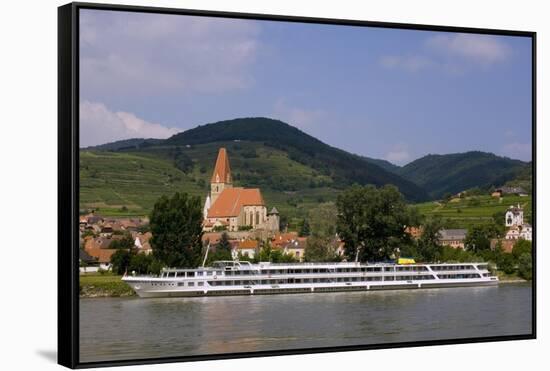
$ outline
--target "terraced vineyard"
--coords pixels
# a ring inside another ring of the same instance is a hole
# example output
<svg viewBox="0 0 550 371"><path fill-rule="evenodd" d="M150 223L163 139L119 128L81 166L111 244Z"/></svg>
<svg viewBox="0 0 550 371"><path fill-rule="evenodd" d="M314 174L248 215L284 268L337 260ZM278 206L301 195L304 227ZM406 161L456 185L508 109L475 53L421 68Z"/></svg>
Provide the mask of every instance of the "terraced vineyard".
<svg viewBox="0 0 550 371"><path fill-rule="evenodd" d="M500 199L489 196L479 196L463 198L456 198L446 203L436 202L428 202L415 205L424 216L436 215L441 217L448 221L448 227L459 228L467 228L473 224L490 223L494 214L499 212L503 213L509 206L519 204L525 209L524 214L527 222L531 222L532 209L531 196L523 197L513 195L511 196L506 196Z"/></svg>
<svg viewBox="0 0 550 371"><path fill-rule="evenodd" d="M211 175L219 147L224 146L228 149L235 186L259 187L269 208L276 206L278 210L292 222L296 223L307 214L308 210L322 202L334 200L340 191L331 187L330 177L290 159L286 153L259 143L247 142L221 142L185 147L180 150L192 160L192 164L186 172L177 168L170 153L171 149L166 147L153 147L137 152L80 151L80 209L97 209L100 214L107 216L143 216L148 215L157 199L162 195L171 195L176 192L184 192L204 198L208 191Z"/></svg>

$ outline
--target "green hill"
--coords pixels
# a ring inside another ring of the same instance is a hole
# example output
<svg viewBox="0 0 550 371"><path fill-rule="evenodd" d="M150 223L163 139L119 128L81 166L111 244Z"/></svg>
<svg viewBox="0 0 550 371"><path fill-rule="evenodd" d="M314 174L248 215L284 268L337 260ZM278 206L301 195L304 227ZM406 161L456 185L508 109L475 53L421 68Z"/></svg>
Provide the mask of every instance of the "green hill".
<svg viewBox="0 0 550 371"><path fill-rule="evenodd" d="M122 151L118 152L82 150L80 156L80 205L82 209L99 208L99 213L105 215L147 215L158 197L164 194L170 195L177 191L183 191L204 198L208 190L211 175L219 147L223 146L228 148L235 186L260 187L268 206L276 206L285 217L296 223L305 216L308 210L320 202L335 200L340 190L334 188L332 178L290 159L285 152L255 142L216 142L186 147L154 147L139 151ZM184 166L174 160L178 148L180 152L179 159L184 156L191 159L192 166Z"/></svg>
<svg viewBox="0 0 550 371"><path fill-rule="evenodd" d="M454 194L475 187L501 186L508 181L514 179L530 165L524 162L494 155L494 154L476 151L471 152L441 155L427 155L404 166L397 173L415 183L426 190L432 198L437 199L448 193Z"/></svg>
<svg viewBox="0 0 550 371"><path fill-rule="evenodd" d="M248 141L262 143L266 146L280 150L286 153L290 159L331 178L333 186L339 189L347 187L355 183L380 185L395 184L409 200L416 201L427 200L427 195L425 191L413 183L387 170L367 159L330 146L307 134L281 121L265 118L241 118L201 126L175 135L165 141L162 145L191 145L225 141Z"/></svg>

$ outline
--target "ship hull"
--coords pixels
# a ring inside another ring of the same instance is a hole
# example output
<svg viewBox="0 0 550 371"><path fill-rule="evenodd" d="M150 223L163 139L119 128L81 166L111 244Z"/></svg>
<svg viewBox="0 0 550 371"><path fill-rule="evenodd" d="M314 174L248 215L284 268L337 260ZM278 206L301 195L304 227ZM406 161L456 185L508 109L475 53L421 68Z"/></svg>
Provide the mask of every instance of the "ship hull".
<svg viewBox="0 0 550 371"><path fill-rule="evenodd" d="M272 285L258 285L226 287L221 288L213 287L201 289L191 290L187 288L172 287L159 289L145 282L133 283L131 279L125 279L125 282L130 285L139 297L146 298L173 297L192 297L215 296L262 295L293 294L306 294L339 292L362 291L401 290L410 290L440 288L494 286L498 285L498 280L492 277L490 279L438 280L431 282L422 281L402 282L380 282L367 284L363 283L341 284L303 285L292 284Z"/></svg>

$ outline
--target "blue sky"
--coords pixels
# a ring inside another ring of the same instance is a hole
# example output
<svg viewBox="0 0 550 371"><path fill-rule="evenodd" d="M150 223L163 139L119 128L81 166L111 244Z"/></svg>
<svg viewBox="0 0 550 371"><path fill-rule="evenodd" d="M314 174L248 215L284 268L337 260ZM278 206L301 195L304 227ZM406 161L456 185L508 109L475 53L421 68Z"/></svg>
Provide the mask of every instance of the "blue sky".
<svg viewBox="0 0 550 371"><path fill-rule="evenodd" d="M479 150L531 161L531 42L528 38L358 27L131 13L94 10L82 10L80 36L81 78L81 147L127 138L144 137L163 138L198 125L238 117L265 116L282 120L329 144L357 154L384 159L401 165L430 153L449 153Z"/></svg>

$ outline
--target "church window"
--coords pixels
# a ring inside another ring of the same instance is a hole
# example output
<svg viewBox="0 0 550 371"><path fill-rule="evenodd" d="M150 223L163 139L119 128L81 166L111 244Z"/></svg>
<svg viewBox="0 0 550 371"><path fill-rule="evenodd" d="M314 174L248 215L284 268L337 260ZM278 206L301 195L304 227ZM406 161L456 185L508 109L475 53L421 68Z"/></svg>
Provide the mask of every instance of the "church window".
<svg viewBox="0 0 550 371"><path fill-rule="evenodd" d="M259 212L256 212L256 225L259 225L260 223L260 216Z"/></svg>

